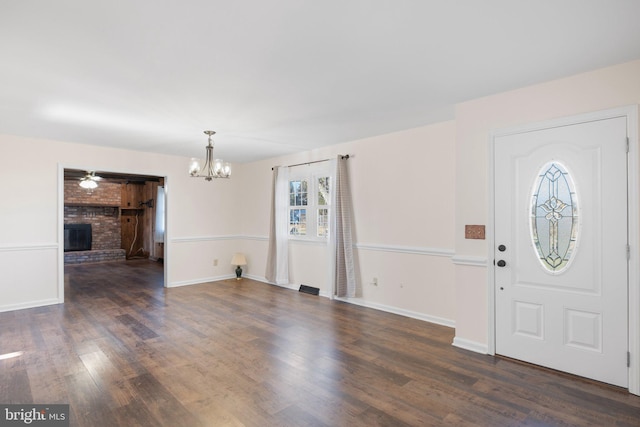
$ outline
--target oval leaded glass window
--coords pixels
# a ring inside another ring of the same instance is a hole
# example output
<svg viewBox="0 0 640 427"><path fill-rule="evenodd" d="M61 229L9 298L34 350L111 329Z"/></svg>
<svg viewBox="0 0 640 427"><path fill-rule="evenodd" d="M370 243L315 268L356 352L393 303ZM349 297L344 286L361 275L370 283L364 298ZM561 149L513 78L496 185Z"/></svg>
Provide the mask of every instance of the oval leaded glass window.
<svg viewBox="0 0 640 427"><path fill-rule="evenodd" d="M531 238L542 266L549 272L558 273L562 271L567 267L573 257L578 235L578 207L575 187L571 176L563 164L557 161L553 161L544 165L539 172L533 190L530 209L531 215Z"/></svg>

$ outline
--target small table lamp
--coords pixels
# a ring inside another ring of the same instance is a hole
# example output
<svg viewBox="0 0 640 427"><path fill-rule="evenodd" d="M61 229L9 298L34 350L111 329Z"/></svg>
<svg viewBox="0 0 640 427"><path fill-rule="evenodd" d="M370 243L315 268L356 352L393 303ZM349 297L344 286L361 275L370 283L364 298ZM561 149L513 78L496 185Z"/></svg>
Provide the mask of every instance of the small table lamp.
<svg viewBox="0 0 640 427"><path fill-rule="evenodd" d="M241 266L245 265L247 264L245 256L243 253L235 253L233 256L231 261L231 265L233 265L237 266L236 271L235 269L236 276L236 280L241 280L242 270Z"/></svg>

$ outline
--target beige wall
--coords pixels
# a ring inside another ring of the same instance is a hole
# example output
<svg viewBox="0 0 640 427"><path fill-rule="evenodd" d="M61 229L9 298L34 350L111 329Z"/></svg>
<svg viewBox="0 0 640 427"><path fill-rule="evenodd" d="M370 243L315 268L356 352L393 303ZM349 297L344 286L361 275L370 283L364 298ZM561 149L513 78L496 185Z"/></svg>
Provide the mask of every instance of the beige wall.
<svg viewBox="0 0 640 427"><path fill-rule="evenodd" d="M229 264L232 254L239 246L238 239L223 237L239 233L241 223L234 213L237 182L229 181L208 183L188 177L186 171L188 159L179 157L3 135L0 139L0 190L2 197L0 218L0 311L61 302L63 285L61 256L62 252L62 201L63 191L62 168L74 168L166 176L168 210L167 215L168 251L167 255L168 285L195 283L232 275L234 270ZM212 260L220 258L219 266L214 268Z"/></svg>
<svg viewBox="0 0 640 427"><path fill-rule="evenodd" d="M238 169L243 189L240 213L244 238L243 248L248 257L247 275L264 281L270 205L272 166L293 164L335 157L339 154L350 154L349 169L353 199L357 269L363 292L353 302L453 326L455 315L453 266L450 260L454 247L455 122L450 121L437 124L333 146L319 150L247 164ZM290 242L290 286L297 289L302 284L318 287L323 295L330 295L329 252L326 244L299 242ZM378 286L371 285L374 277L378 279Z"/></svg>
<svg viewBox="0 0 640 427"><path fill-rule="evenodd" d="M489 175L488 150L491 131L568 116L640 103L640 60L624 64L491 96L459 104L456 109L456 203L455 245L457 258L487 258L492 251L484 241L464 239L464 224L487 224L490 220L488 213ZM475 343L480 347L487 345L488 315L486 302L490 291L485 267L470 267L466 265L456 265L456 339L466 342Z"/></svg>

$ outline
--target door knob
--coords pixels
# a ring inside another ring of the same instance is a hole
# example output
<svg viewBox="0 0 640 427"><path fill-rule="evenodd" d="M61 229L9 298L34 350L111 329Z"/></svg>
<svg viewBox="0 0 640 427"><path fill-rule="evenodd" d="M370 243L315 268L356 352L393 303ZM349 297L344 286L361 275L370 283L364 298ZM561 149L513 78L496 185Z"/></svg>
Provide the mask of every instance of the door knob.
<svg viewBox="0 0 640 427"><path fill-rule="evenodd" d="M506 266L506 262L504 260L500 260L497 262L497 266L500 267L504 267Z"/></svg>

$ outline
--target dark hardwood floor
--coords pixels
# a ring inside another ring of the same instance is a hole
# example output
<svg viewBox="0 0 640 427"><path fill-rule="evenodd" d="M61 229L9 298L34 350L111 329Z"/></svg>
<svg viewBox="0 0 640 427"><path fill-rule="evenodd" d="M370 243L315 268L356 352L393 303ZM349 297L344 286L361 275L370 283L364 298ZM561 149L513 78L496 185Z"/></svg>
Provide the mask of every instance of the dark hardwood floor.
<svg viewBox="0 0 640 427"><path fill-rule="evenodd" d="M0 403L70 403L71 425L84 426L416 426L439 425L522 426L640 426L640 398L621 389L508 360L469 352L452 347L453 329L243 279L166 289L162 287L162 266L148 261L139 260L122 263L65 266L66 302L61 305L0 313L0 354L24 352L19 356L0 361Z"/></svg>

